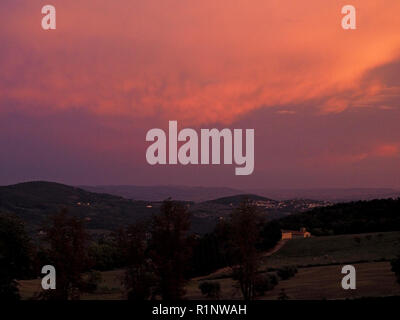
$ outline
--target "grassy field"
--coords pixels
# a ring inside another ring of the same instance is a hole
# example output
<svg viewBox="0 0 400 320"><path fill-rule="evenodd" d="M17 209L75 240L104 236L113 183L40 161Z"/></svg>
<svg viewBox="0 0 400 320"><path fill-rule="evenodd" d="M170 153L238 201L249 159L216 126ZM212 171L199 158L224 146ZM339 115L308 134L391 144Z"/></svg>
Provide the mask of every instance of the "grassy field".
<svg viewBox="0 0 400 320"><path fill-rule="evenodd" d="M291 279L282 281L272 290L267 292L264 296L257 298L263 300L276 300L283 288L289 299L304 300L339 299L348 299L366 297L380 297L400 295L400 285L396 283L396 279L393 272L390 271L390 262L372 262L368 263L363 263L353 264L356 269L356 276L357 290L343 290L341 287L342 274L340 265L300 268L298 273ZM221 287L221 294L220 299L241 299L241 295L232 278L224 278L217 280L212 280L219 282ZM204 299L198 287L200 280L192 280L187 287L187 299Z"/></svg>
<svg viewBox="0 0 400 320"><path fill-rule="evenodd" d="M300 268L298 274L289 280L281 281L275 288L259 299L277 299L282 288L290 299L340 299L362 297L376 297L396 295L400 295L400 285L396 284L394 273L390 269L390 265L388 261L400 253L400 232L332 236L290 240L277 252L270 257L264 257L262 261L262 270L290 265L295 265ZM221 284L221 299L240 299L241 295L230 275L230 268L209 275L193 279L187 284L187 299L204 299L197 285L206 280L217 281ZM83 294L81 298L85 300L112 300L125 298L121 282L123 270L102 272L102 281L99 285L99 289L94 294ZM357 275L357 290L344 291L340 285L342 277L341 268L345 264L351 264L356 267ZM23 299L31 299L40 289L40 279L20 281L20 292Z"/></svg>
<svg viewBox="0 0 400 320"><path fill-rule="evenodd" d="M385 260L393 259L396 255L400 254L400 232L387 232L385 233L377 233L315 237L303 239L289 240L277 253L270 257L265 259L264 264L268 267L279 267L287 265L306 266L336 264Z"/></svg>
<svg viewBox="0 0 400 320"><path fill-rule="evenodd" d="M275 288L259 299L277 299L282 288L290 299L341 299L363 297L378 297L396 295L400 295L400 287L397 283L389 262L393 258L400 253L400 232L387 232L385 233L378 233L330 236L290 240L277 252L270 257L263 258L261 270L293 265L299 268L298 274L289 280L281 281ZM241 299L240 291L235 287L235 283L230 276L231 272L229 268L225 268L207 276L192 279L187 288L187 299L201 299L202 295L198 287L202 281L219 281L221 288L221 299ZM357 275L357 290L344 291L340 285L342 277L341 268L345 264L351 264L356 267Z"/></svg>
<svg viewBox="0 0 400 320"><path fill-rule="evenodd" d="M123 270L114 270L112 271L101 272L102 280L98 287L97 292L90 294L88 293L82 294L81 299L84 300L118 300L125 299L125 297L121 283L121 280L123 276ZM37 293L41 291L41 279L34 279L32 280L26 280L20 281L20 292L22 299L26 300L34 297Z"/></svg>

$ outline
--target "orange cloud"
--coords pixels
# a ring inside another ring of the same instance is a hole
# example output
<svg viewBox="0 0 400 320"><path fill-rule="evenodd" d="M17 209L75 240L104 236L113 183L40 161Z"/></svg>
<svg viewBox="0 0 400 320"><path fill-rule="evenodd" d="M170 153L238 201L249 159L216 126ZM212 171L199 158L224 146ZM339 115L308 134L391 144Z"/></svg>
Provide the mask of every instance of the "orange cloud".
<svg viewBox="0 0 400 320"><path fill-rule="evenodd" d="M362 77L368 70L396 59L400 48L400 19L392 12L400 12L400 2L396 0L381 1L365 0L352 0L358 11L358 30L344 31L340 25L342 3L311 0L294 2L289 0L255 1L240 0L229 2L219 0L187 1L173 0L167 1L159 0L139 1L127 0L115 1L103 0L83 2L54 0L58 16L57 30L53 33L40 30L40 4L27 0L17 6L8 1L11 11L2 10L0 17L6 28L0 31L3 45L0 62L0 104L12 101L24 106L28 112L39 112L38 108L81 108L97 114L122 115L133 118L152 117L185 120L189 123L199 124L209 122L229 123L245 113L258 108L303 104L318 101L321 111L325 113L340 112L348 108L379 103L389 89L378 81L362 84Z"/></svg>
<svg viewBox="0 0 400 320"><path fill-rule="evenodd" d="M400 151L399 144L395 143L391 143L393 144L384 144L379 146L374 150L374 154L381 157L391 157L396 156L398 155Z"/></svg>

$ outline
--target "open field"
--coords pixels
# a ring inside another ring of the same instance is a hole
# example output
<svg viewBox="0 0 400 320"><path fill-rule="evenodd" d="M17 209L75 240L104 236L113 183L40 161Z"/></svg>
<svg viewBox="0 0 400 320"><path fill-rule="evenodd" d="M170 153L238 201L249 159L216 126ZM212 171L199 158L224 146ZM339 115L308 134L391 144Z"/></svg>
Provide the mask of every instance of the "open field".
<svg viewBox="0 0 400 320"><path fill-rule="evenodd" d="M390 271L390 262L371 262L354 264L357 271L357 290L343 290L340 285L342 277L341 270L341 265L300 268L298 274L294 277L288 280L280 281L278 285L259 299L277 299L282 288L290 299L340 299L366 297L378 297L400 295L400 287L397 283L393 272ZM103 280L96 293L90 294L83 294L81 298L84 300L116 300L125 299L120 282L123 271L121 270L102 272ZM224 279L213 280L219 282L221 286L221 299L241 299L241 295L239 290L235 288L235 282L230 278L222 278ZM34 294L40 290L40 280L36 279L34 280L21 281L21 294L24 299L28 299L34 296ZM201 280L195 279L189 282L186 288L187 293L186 299L204 299L198 287Z"/></svg>
<svg viewBox="0 0 400 320"><path fill-rule="evenodd" d="M304 239L295 239L279 243L280 248L270 256L265 254L262 255L261 270L264 271L270 268L278 268L286 266L291 266L302 267L328 265L352 263L386 261L393 259L400 253L400 232L381 232L383 233L354 234L306 238ZM231 276L231 268L222 268L209 275L197 278L201 280L214 279L218 279Z"/></svg>
<svg viewBox="0 0 400 320"><path fill-rule="evenodd" d="M340 299L362 297L371 297L400 295L400 287L397 283L388 261L400 253L400 232L387 232L383 233L355 234L289 240L272 256L263 258L261 270L293 265L299 267L299 271L294 278L280 282L272 291L267 292L261 299L277 299L282 288L290 299ZM230 268L224 268L206 276L192 279L187 288L187 299L201 299L202 296L198 287L199 283L206 280L219 281L221 288L221 299L241 299L240 291L234 287L236 282L232 281ZM355 266L357 271L357 290L353 291L342 290L340 285L342 277L341 268L344 264L351 264Z"/></svg>
<svg viewBox="0 0 400 320"><path fill-rule="evenodd" d="M275 254L270 257L266 258L264 262L267 267L279 267L287 265L306 266L317 265L340 264L347 263L389 260L394 258L398 254L400 254L400 232L387 232L383 233L378 233L358 234L316 237L301 239L290 240Z"/></svg>
<svg viewBox="0 0 400 320"><path fill-rule="evenodd" d="M342 299L368 297L380 297L400 295L400 285L396 283L395 274L390 271L390 262L373 262L371 263L364 263L354 264L357 272L357 290L343 290L341 287L342 274L341 273L341 265L300 268L298 273L292 279L280 281L278 285L259 299L266 300L277 300L282 288L284 290L289 299L304 300L337 299ZM219 282L221 287L221 299L241 299L240 293L235 287L235 283L230 277L217 280L213 280ZM200 280L192 280L187 287L187 299L204 299L198 287Z"/></svg>
<svg viewBox="0 0 400 320"><path fill-rule="evenodd" d="M98 290L94 293L88 293L82 294L81 299L84 300L118 300L125 299L125 296L123 292L123 288L121 284L121 280L123 276L123 270L115 270L109 271L101 272L102 280L98 287ZM20 285L20 292L22 299L26 300L34 297L41 289L41 279L34 279L32 280L27 280L19 281Z"/></svg>

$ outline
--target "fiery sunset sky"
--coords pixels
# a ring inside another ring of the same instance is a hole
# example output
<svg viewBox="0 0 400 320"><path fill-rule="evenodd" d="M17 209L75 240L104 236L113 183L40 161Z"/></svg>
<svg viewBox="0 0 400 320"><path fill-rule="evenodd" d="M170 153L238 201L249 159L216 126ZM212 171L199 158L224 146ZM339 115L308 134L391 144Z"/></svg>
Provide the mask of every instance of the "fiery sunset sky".
<svg viewBox="0 0 400 320"><path fill-rule="evenodd" d="M145 185L164 184L226 186L242 188L400 187L400 0L352 0L346 1L294 0L108 0L62 1L2 0L0 6L0 185L32 180L49 180L72 184L130 184ZM250 177L234 176L234 166L150 166L145 162L146 132L152 128L167 128L168 120L178 120L179 127L208 128L254 128L256 133L255 148L255 171ZM41 27L41 7L50 3L57 8L57 31L44 31ZM341 25L341 8L348 3L357 8L357 30L342 30Z"/></svg>

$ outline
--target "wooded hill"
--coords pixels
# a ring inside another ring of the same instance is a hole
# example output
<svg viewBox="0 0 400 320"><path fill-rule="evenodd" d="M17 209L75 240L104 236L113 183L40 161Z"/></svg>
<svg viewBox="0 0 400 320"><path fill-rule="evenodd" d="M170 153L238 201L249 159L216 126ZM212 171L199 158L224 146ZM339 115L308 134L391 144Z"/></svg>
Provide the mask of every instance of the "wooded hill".
<svg viewBox="0 0 400 320"><path fill-rule="evenodd" d="M302 227L306 227L313 235L322 235L345 234L375 232L396 231L400 231L400 198L396 199L388 199L342 203L331 206L316 208L300 214L295 214L282 218L278 222L282 229L287 229L296 230Z"/></svg>

